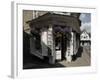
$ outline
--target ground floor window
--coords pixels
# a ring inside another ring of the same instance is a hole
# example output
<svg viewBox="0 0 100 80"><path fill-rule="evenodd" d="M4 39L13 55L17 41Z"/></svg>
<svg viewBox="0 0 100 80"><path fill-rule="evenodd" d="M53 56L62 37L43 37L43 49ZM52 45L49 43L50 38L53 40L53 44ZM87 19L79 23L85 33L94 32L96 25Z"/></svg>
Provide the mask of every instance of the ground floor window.
<svg viewBox="0 0 100 80"><path fill-rule="evenodd" d="M35 41L35 48L38 50L42 49L41 48L41 39L40 35L37 35Z"/></svg>
<svg viewBox="0 0 100 80"><path fill-rule="evenodd" d="M38 29L35 29L35 30L31 32L33 37L34 37L34 46L36 50L41 51L41 37L40 33Z"/></svg>
<svg viewBox="0 0 100 80"><path fill-rule="evenodd" d="M55 46L56 50L61 50L61 37L56 37L55 40ZM59 33L58 35L60 35Z"/></svg>

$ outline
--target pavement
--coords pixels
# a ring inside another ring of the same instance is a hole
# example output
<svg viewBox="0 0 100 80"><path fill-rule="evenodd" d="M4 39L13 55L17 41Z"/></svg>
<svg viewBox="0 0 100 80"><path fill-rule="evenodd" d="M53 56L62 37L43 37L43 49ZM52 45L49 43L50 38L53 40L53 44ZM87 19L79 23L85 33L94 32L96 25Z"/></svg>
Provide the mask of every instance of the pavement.
<svg viewBox="0 0 100 80"><path fill-rule="evenodd" d="M43 60L42 60L35 56L27 53L28 54L24 56L23 59L23 69L36 69L47 68L51 68L64 67L75 67L86 66L90 66L91 64L91 53L89 52L91 52L89 47L83 47L83 51L80 57L77 57L75 60L70 63L65 60L61 61L58 61L54 64L50 64L48 63L48 59L46 58Z"/></svg>
<svg viewBox="0 0 100 80"><path fill-rule="evenodd" d="M91 59L90 52L88 48L89 47L83 47L83 49L82 56L77 58L76 60L71 62L71 63L66 62L68 61L62 61L58 63L60 63L65 66L68 67L75 67L86 66L90 66L91 64Z"/></svg>

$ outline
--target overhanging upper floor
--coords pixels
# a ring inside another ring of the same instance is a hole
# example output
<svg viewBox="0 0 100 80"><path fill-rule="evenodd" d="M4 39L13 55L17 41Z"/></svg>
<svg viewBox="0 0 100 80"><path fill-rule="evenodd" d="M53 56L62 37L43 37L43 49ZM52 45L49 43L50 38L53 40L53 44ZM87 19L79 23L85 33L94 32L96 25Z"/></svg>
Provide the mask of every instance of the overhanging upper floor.
<svg viewBox="0 0 100 80"><path fill-rule="evenodd" d="M80 31L81 21L77 18L72 16L66 15L57 14L53 13L47 13L43 15L38 17L38 18L32 20L27 22L27 24L28 22L31 28L34 27L40 28L44 27L48 27L48 25L52 25L53 26L57 25L65 27L70 27L75 31L78 33L80 33Z"/></svg>

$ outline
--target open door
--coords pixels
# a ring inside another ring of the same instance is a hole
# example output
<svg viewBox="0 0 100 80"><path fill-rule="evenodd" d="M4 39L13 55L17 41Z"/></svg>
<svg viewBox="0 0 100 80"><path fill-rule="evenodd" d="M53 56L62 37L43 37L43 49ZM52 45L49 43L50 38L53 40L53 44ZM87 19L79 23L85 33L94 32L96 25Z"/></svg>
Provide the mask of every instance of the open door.
<svg viewBox="0 0 100 80"><path fill-rule="evenodd" d="M61 49L62 50L61 46L62 48L61 43L61 36L57 37L56 35L55 42L55 48L56 56L56 60L61 60L61 51L62 53ZM57 33L57 35L58 35L58 34ZM60 35L60 34L59 33L59 35Z"/></svg>
<svg viewBox="0 0 100 80"><path fill-rule="evenodd" d="M66 60L66 56L67 44L67 38L66 34L67 34L64 28L62 28L66 26L55 26L54 28L54 32L55 42L55 46L56 56L56 60Z"/></svg>

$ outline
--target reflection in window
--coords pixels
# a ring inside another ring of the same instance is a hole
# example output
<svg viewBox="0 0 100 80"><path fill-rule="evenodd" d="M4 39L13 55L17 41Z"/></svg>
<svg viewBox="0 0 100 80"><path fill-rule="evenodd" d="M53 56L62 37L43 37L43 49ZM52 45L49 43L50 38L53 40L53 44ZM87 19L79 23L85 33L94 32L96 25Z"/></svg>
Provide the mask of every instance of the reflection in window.
<svg viewBox="0 0 100 80"><path fill-rule="evenodd" d="M55 46L56 50L61 50L61 37L57 37L55 40Z"/></svg>
<svg viewBox="0 0 100 80"><path fill-rule="evenodd" d="M41 51L41 40L40 29L35 29L35 30L31 32L34 38L35 45L35 49L39 51Z"/></svg>

